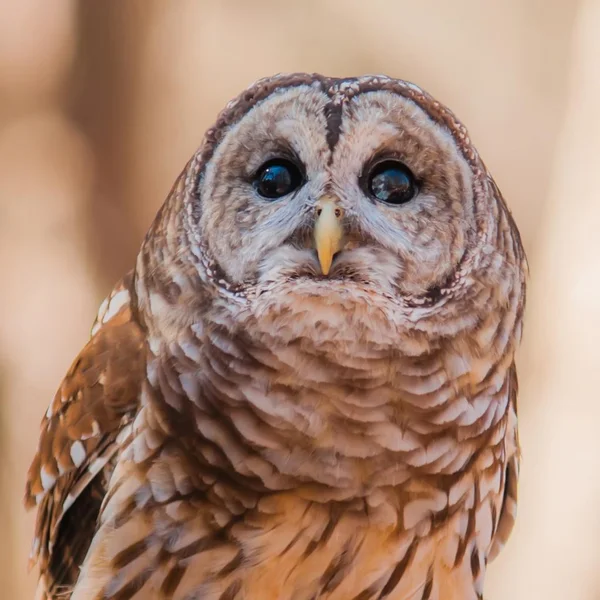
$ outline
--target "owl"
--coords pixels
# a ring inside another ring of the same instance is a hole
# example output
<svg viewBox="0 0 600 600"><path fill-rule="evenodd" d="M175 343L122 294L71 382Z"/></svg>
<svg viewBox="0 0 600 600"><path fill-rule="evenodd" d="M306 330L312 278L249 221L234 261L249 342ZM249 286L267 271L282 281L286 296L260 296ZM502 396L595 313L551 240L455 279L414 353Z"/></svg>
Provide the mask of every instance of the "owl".
<svg viewBox="0 0 600 600"><path fill-rule="evenodd" d="M505 543L515 518L519 455L514 354L521 337L527 266L519 232L504 201L464 128L453 113L414 84L382 76L336 79L314 74L290 74L260 80L227 105L176 182L144 240L136 264L102 304L89 341L70 368L43 420L38 450L28 474L25 505L38 508L32 559L40 564L40 597L51 599L300 600L474 600L482 597L486 567Z"/></svg>

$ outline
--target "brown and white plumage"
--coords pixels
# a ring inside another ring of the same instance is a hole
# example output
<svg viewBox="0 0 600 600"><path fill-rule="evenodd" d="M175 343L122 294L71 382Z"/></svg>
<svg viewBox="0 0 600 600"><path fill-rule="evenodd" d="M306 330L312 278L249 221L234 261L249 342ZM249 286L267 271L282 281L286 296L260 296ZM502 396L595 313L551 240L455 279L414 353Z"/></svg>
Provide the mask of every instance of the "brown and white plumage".
<svg viewBox="0 0 600 600"><path fill-rule="evenodd" d="M134 272L117 286L94 327L92 339L72 366L43 422L39 449L29 473L26 503L39 506L33 557L40 559L43 592L50 598L303 599L473 599L481 597L486 566L507 539L515 516L518 463L515 350L521 335L526 265L518 231L497 188L455 115L411 83L380 77L339 80L296 73L259 81L226 107L177 182L146 237ZM404 164L415 178L415 196L398 205L376 201L371 174L382 164ZM269 200L257 193L256 173L279 158L297 166L302 180L289 194Z"/></svg>
<svg viewBox="0 0 600 600"><path fill-rule="evenodd" d="M73 585L95 529L97 516L118 451L126 436L139 405L139 392L144 373L143 350L143 332L132 315L130 297L132 274L119 283L102 306L92 329L92 338L73 363L42 420L39 447L30 469L26 489L26 504L27 508L39 505L32 559L39 560L43 586L47 585L49 596Z"/></svg>

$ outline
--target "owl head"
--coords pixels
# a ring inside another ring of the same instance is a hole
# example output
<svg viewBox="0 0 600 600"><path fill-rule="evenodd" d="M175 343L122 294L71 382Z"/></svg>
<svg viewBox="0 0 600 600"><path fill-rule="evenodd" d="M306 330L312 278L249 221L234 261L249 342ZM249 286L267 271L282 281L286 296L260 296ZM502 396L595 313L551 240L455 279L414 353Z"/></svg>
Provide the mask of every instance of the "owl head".
<svg viewBox="0 0 600 600"><path fill-rule="evenodd" d="M287 343L308 336L318 345L332 340L363 341L398 347L400 336L408 346L417 340L452 335L475 326L491 312L521 300L524 257L517 228L462 125L450 111L413 84L381 76L339 79L307 74L291 74L260 80L227 105L183 172L148 235L138 262L139 298L159 328L172 335L208 310L246 326Z"/></svg>

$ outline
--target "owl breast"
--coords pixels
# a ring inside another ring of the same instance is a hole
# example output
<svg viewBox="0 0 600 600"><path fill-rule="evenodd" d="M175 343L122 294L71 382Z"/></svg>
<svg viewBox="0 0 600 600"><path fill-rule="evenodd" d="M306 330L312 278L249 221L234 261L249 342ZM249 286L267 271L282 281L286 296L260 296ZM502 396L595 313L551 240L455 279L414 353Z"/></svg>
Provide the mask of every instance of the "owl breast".
<svg viewBox="0 0 600 600"><path fill-rule="evenodd" d="M74 600L91 597L127 597L135 600L149 597L172 598L270 598L284 600L379 598L408 599L473 600L480 598L485 560L501 506L501 477L499 464L489 479L481 480L475 475L484 463L479 458L471 471L464 474L446 496L429 483L414 481L403 490L384 488L352 501L333 501L311 484L287 493L253 494L230 483L219 482L206 473L195 474L204 482L204 493L194 498L177 450L167 444L149 468L140 463L142 445L147 448L148 438L140 433L126 452L115 475L114 490L103 512L100 532L112 532L91 548L96 560L86 573L86 587L76 589ZM132 497L145 508L143 514L132 508Z"/></svg>

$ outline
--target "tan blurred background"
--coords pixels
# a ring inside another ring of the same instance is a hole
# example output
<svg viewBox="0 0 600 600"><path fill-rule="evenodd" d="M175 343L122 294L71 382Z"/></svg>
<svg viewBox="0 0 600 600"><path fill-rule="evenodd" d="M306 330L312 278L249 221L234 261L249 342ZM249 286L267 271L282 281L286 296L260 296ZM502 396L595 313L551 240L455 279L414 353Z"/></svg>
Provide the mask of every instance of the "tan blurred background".
<svg viewBox="0 0 600 600"><path fill-rule="evenodd" d="M600 0L464 0L420 2L416 0L193 1L121 0L94 2L22 0L0 2L0 598L32 599L36 579L25 572L34 515L25 515L21 503L26 470L37 443L39 421L71 360L85 342L96 308L115 280L131 266L142 237L177 174L201 140L203 132L225 102L258 77L281 71L317 71L336 76L378 72L413 80L449 105L462 118L509 202L523 233L531 264L530 294L521 366L520 428L523 452L518 526L504 552L488 571L487 600L600 599L600 358L600 200L597 189L600 152Z"/></svg>

